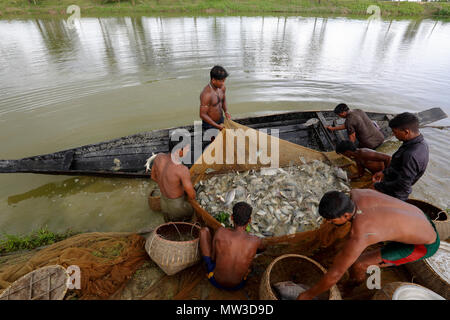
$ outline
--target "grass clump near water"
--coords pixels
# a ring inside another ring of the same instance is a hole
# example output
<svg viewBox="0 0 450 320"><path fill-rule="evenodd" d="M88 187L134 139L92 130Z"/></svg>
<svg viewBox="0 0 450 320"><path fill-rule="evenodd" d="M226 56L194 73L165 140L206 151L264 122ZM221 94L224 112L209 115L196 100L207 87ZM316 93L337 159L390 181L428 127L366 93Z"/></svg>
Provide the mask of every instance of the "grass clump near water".
<svg viewBox="0 0 450 320"><path fill-rule="evenodd" d="M3 233L0 237L0 254L3 254L23 250L30 250L35 248L52 244L65 239L74 235L78 233L71 230L70 229L63 233L55 233L51 231L46 226L41 228L26 235L14 235Z"/></svg>
<svg viewBox="0 0 450 320"><path fill-rule="evenodd" d="M151 15L165 13L192 14L263 14L277 13L290 14L301 14L360 15L369 16L366 9L372 4L380 7L382 17L405 16L433 16L446 17L450 16L450 3L446 1L424 2L351 0L0 0L0 17L14 16L47 15L71 16L65 12L69 6L75 4L81 8L81 16L111 15L132 14Z"/></svg>

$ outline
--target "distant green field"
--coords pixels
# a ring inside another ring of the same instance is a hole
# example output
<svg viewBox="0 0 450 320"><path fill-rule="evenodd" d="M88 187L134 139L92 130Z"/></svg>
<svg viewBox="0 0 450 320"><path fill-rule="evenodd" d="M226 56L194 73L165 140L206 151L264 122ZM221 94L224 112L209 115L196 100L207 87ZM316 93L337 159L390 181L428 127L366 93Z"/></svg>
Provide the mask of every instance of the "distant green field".
<svg viewBox="0 0 450 320"><path fill-rule="evenodd" d="M341 15L367 15L367 8L371 5L376 5L380 7L382 17L397 17L402 16L429 17L433 16L440 17L450 17L450 2L428 2L422 3L410 2L338 0L333 1L327 0L189 0L76 0L0 0L0 18L51 15L70 16L65 12L68 6L74 4L80 7L82 16L137 14L146 14L150 15L167 13L168 14L194 14L199 15L208 14L301 14L314 15L318 14Z"/></svg>

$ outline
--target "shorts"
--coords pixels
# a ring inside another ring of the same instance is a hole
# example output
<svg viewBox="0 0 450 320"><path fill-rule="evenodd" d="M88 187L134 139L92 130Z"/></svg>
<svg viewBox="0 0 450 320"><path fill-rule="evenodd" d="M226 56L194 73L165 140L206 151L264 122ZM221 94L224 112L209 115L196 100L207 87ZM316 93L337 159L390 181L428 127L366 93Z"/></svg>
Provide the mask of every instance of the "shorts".
<svg viewBox="0 0 450 320"><path fill-rule="evenodd" d="M208 123L202 120L202 130L205 131L209 129L216 129L216 130L218 129ZM215 123L220 124L224 123L224 117L222 113L220 120L217 122Z"/></svg>
<svg viewBox="0 0 450 320"><path fill-rule="evenodd" d="M215 262L213 262L209 256L203 256L207 269L207 277L212 285L219 289L229 290L230 291L234 291L242 289L245 285L246 281L245 277L237 286L230 288L221 286L215 279L214 276Z"/></svg>
<svg viewBox="0 0 450 320"><path fill-rule="evenodd" d="M172 199L166 198L162 193L160 197L161 210L164 216L165 222L176 221L189 221L193 218L194 210L190 204L186 199L184 195L178 198Z"/></svg>
<svg viewBox="0 0 450 320"><path fill-rule="evenodd" d="M420 260L428 258L435 254L439 248L440 244L440 240L439 235L435 227L434 223L430 220L430 222L435 230L437 235L434 243L426 245L420 245L408 244L396 242L388 242L385 246L381 248L381 256L384 263L393 264L397 266L411 262Z"/></svg>

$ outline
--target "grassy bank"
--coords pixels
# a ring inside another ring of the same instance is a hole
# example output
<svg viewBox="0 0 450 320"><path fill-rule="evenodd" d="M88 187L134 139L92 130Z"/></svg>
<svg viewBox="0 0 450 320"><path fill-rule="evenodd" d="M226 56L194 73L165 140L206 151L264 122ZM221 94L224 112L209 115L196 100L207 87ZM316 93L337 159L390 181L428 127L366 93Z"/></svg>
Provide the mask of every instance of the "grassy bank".
<svg viewBox="0 0 450 320"><path fill-rule="evenodd" d="M361 15L370 16L365 12L370 5L376 5L380 7L382 17L397 17L401 16L422 17L450 17L450 2L431 2L421 3L409 2L338 0L333 1L327 0L177 0L81 0L0 0L0 18L27 17L46 15L69 17L66 10L69 5L75 4L81 8L81 16L93 16L135 14L151 15L168 13L201 15L202 14L269 14L273 13L292 14L305 14L309 15L320 14L345 15Z"/></svg>
<svg viewBox="0 0 450 320"><path fill-rule="evenodd" d="M35 248L52 244L59 241L63 240L78 233L69 230L63 233L55 233L48 230L47 227L43 227L35 231L34 231L27 235L17 236L18 235L2 234L0 237L0 254L3 254L21 250L30 250Z"/></svg>

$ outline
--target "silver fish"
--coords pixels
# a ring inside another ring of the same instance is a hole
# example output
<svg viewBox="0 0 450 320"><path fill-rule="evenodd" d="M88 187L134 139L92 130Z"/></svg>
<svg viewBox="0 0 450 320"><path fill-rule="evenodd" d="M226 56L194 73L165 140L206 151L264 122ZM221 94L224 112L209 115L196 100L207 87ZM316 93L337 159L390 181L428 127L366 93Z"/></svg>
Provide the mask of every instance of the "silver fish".
<svg viewBox="0 0 450 320"><path fill-rule="evenodd" d="M235 197L236 191L236 189L233 189L227 193L225 200L225 205L228 206L232 203Z"/></svg>

